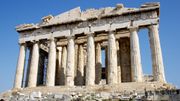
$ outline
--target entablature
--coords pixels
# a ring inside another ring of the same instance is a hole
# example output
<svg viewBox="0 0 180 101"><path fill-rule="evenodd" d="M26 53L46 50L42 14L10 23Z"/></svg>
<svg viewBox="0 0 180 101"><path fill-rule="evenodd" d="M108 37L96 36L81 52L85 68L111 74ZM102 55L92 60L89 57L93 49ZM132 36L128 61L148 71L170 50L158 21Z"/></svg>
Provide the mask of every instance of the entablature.
<svg viewBox="0 0 180 101"><path fill-rule="evenodd" d="M136 9L131 9L127 10L127 8L121 8L121 14L114 11L112 10L117 10L117 6L116 8L107 8L104 14L99 15L99 17L92 19L80 20L69 23L58 23L58 19L56 24L54 24L50 25L52 19L56 18L51 16L44 17L47 19L45 23L35 24L37 25L31 24L23 25L16 28L17 30L20 34L19 43L29 41L45 39L48 39L52 37L57 38L65 37L70 36L75 36L82 33L86 34L90 32L92 33L96 33L104 31L114 30L123 29L128 29L130 25L131 26L135 26L142 27L147 26L153 24L158 24L159 22L159 5L147 5L147 8L144 3L144 5L142 5L142 8ZM76 16L76 18L81 17L81 13L79 16L78 14L82 12L80 12L80 8L75 8L75 10L71 10L71 17L74 13ZM91 14L94 11L90 9L89 13L91 10ZM66 12L61 15L67 15ZM59 15L57 16L61 17L63 16ZM106 12L106 16L104 15Z"/></svg>

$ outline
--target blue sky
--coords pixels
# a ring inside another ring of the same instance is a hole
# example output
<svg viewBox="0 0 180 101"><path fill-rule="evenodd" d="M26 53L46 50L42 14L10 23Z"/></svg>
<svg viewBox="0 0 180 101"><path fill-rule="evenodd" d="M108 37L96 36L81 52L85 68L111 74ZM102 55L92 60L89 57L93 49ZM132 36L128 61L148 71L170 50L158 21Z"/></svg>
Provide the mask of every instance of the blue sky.
<svg viewBox="0 0 180 101"><path fill-rule="evenodd" d="M180 5L180 0L1 0L0 3L0 60L0 92L11 89L13 85L16 66L19 51L18 40L18 34L15 30L15 26L19 24L28 23L35 23L40 21L42 17L50 14L55 15L67 11L80 5L82 11L88 8L100 8L110 6L114 6L118 3L123 3L125 7L138 7L142 4L146 2L159 1L161 5L160 12L160 36L163 55L165 71L166 78L168 82L180 87L180 78L179 80L180 68L179 64L180 62L180 44L180 39L179 41L180 35L179 29L180 27ZM150 51L148 38L147 34L147 30L141 30L139 33L141 53L142 59L143 70L146 75L152 72L151 63Z"/></svg>

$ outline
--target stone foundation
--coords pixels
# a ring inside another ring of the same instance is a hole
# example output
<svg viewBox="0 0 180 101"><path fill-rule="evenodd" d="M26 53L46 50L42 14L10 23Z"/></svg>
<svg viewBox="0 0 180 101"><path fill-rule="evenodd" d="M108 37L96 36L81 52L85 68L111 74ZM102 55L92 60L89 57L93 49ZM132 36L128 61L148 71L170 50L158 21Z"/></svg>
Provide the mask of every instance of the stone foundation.
<svg viewBox="0 0 180 101"><path fill-rule="evenodd" d="M179 99L180 97L180 90L175 90L175 88L171 85L163 83L159 83L155 82L157 83L124 83L116 85L108 86L109 85L95 86L91 86L85 87L87 86L82 86L76 87L78 86L70 87L61 86L51 87L43 87L45 86L38 87L19 89L14 89L10 91L4 92L6 93L1 94L0 98L10 101L29 100L46 100L50 101L54 100L67 101L73 100L71 101L80 101L78 100L85 101L93 101L91 100L101 101L106 99L107 101L110 100L114 99L115 101L122 100L132 99L159 100L168 100L174 96L174 100L175 98Z"/></svg>

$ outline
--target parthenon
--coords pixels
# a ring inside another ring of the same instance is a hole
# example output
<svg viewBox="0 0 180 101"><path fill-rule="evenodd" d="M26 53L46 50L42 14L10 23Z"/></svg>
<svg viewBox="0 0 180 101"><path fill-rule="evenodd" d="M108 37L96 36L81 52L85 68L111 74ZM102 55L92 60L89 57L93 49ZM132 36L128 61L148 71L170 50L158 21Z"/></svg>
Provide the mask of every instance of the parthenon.
<svg viewBox="0 0 180 101"><path fill-rule="evenodd" d="M160 7L159 3L145 3L147 4L142 4L140 8L127 8L122 5L124 4L117 4L116 7L109 7L98 9L88 9L82 12L79 7L55 16L50 15L43 17L41 22L36 24L23 24L16 27L16 29L19 34L19 44L20 48L19 53L14 84L14 88L20 88L44 86L83 86L106 85L115 85L123 83L138 82L136 83L145 82L155 82L166 83L160 42L159 35L159 11ZM148 78L146 81L142 70L141 59L138 31L142 29L148 29L149 33L148 32L152 59L152 79ZM105 63L102 63L102 51L104 51ZM27 57L29 61L25 61Z"/></svg>

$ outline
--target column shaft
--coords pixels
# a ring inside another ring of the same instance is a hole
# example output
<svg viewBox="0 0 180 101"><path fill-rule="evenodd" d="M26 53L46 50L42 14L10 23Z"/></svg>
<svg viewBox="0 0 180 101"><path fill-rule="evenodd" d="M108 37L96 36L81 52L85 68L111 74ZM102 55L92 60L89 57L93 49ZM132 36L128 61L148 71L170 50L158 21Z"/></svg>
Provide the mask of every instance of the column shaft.
<svg viewBox="0 0 180 101"><path fill-rule="evenodd" d="M118 83L121 83L121 72L120 59L120 52L119 41L117 39L116 43L117 55L117 75Z"/></svg>
<svg viewBox="0 0 180 101"><path fill-rule="evenodd" d="M88 34L87 45L87 58L86 73L86 83L84 84L89 85L94 85L95 81L95 52L94 39L93 34Z"/></svg>
<svg viewBox="0 0 180 101"><path fill-rule="evenodd" d="M136 28L131 28L130 31L130 42L131 56L131 61L132 75L132 81L135 82L142 82L143 78L142 73L141 58L140 53L139 40L137 30Z"/></svg>
<svg viewBox="0 0 180 101"><path fill-rule="evenodd" d="M15 80L14 83L14 88L21 88L23 85L23 76L24 72L25 60L26 51L25 44L21 44L20 47L19 56L17 65L16 70Z"/></svg>
<svg viewBox="0 0 180 101"><path fill-rule="evenodd" d="M49 53L48 60L47 74L46 81L46 86L54 86L55 84L55 75L56 61L56 45L54 40L53 39L51 40L50 41Z"/></svg>
<svg viewBox="0 0 180 101"><path fill-rule="evenodd" d="M37 83L37 77L38 69L39 55L39 48L38 43L34 43L32 51L32 56L30 65L30 69L28 83L28 87L36 87Z"/></svg>
<svg viewBox="0 0 180 101"><path fill-rule="evenodd" d="M106 65L105 70L105 74L106 84L108 84L108 68L109 70L108 63L109 59L108 58L108 44L105 48L105 67Z"/></svg>
<svg viewBox="0 0 180 101"><path fill-rule="evenodd" d="M56 85L60 85L60 82L61 70L62 67L61 66L62 52L62 47L57 47L58 52L57 53L57 64L56 68L57 66L56 71L56 81L55 79Z"/></svg>
<svg viewBox="0 0 180 101"><path fill-rule="evenodd" d="M67 60L66 75L66 80L65 84L68 86L74 86L74 69L75 59L74 61L75 57L75 53L74 38L72 37L68 37L68 44L67 49L68 47L67 52Z"/></svg>
<svg viewBox="0 0 180 101"><path fill-rule="evenodd" d="M25 79L26 83L25 81L25 87L29 86L28 85L28 80L29 82L28 78L29 80L30 67L32 56L32 47L29 47L29 53L28 60L28 64L26 74L26 81Z"/></svg>
<svg viewBox="0 0 180 101"><path fill-rule="evenodd" d="M97 84L99 84L101 80L102 68L101 54L101 45L102 44L98 43L96 45L96 49L95 53L96 51L95 58L96 67L95 70L96 76L95 79L96 77L95 82Z"/></svg>
<svg viewBox="0 0 180 101"><path fill-rule="evenodd" d="M79 61L78 58L78 52L79 48L78 50L79 45L77 44L75 44L75 54L74 59L75 57L74 61L75 59L74 70L74 77L77 78L77 73L78 61ZM77 79L75 82L76 85L77 81Z"/></svg>
<svg viewBox="0 0 180 101"><path fill-rule="evenodd" d="M84 83L85 85L86 77L86 73L87 61L87 46L86 46L84 47L83 48L84 60Z"/></svg>
<svg viewBox="0 0 180 101"><path fill-rule="evenodd" d="M60 73L60 85L64 85L65 84L66 70L66 66L67 62L66 64L67 60L67 50L66 46L63 46L62 51L62 59Z"/></svg>
<svg viewBox="0 0 180 101"><path fill-rule="evenodd" d="M78 68L77 72L77 76L78 80L77 78L78 84L78 85L82 85L80 86L84 85L84 52L83 45L79 45L78 57L79 63L78 61L78 66L77 70Z"/></svg>
<svg viewBox="0 0 180 101"><path fill-rule="evenodd" d="M44 70L45 64L44 66L45 62L44 59L45 61L45 55L42 50L40 50L39 55L39 62L38 69L37 82L37 86L40 86L38 85L42 86L44 82L43 83L44 79Z"/></svg>
<svg viewBox="0 0 180 101"><path fill-rule="evenodd" d="M116 44L116 40L114 34L114 32L110 31L108 35L108 84L117 84L117 53Z"/></svg>
<svg viewBox="0 0 180 101"><path fill-rule="evenodd" d="M160 42L158 29L158 25L151 25L149 28L149 36L151 51L152 55L153 71L153 76L155 81L166 82L165 78L164 69L163 60L162 55Z"/></svg>

